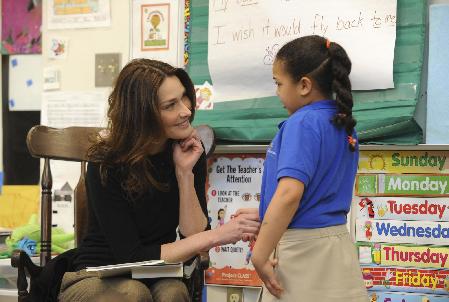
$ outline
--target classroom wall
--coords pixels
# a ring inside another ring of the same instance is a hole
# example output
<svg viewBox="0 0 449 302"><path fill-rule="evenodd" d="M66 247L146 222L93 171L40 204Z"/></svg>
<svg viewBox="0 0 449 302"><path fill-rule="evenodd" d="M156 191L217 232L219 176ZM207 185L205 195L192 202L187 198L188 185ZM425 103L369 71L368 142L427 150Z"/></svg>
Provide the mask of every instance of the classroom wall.
<svg viewBox="0 0 449 302"><path fill-rule="evenodd" d="M127 62L129 57L129 44L130 36L129 32L130 24L130 6L129 1L117 0L111 0L111 26L103 28L77 29L51 30L47 30L47 1L43 1L43 24L42 28L43 34L43 67L54 66L60 68L61 84L61 91L82 90L88 90L95 89L94 82L94 71L95 53L109 53L114 52L121 53L121 67ZM68 57L63 60L52 60L48 59L48 54L49 42L52 37L60 37L69 39ZM418 104L416 113L418 122L425 130L425 94L422 100ZM429 0L429 4L442 3L449 3L449 0ZM0 152L0 171L3 170L2 152ZM0 131L0 149L2 146L2 134ZM0 123L2 118L0 114Z"/></svg>
<svg viewBox="0 0 449 302"><path fill-rule="evenodd" d="M51 66L60 68L61 87L60 91L87 90L95 89L95 67L94 65L96 53L121 53L121 66L128 61L129 53L130 1L116 0L111 0L111 26L98 28L78 29L47 30L47 1L43 1L43 24L42 28L43 36L42 46L43 62L43 68ZM48 59L48 54L49 42L53 37L58 38L65 38L69 40L68 45L68 54L66 59L58 60L52 60Z"/></svg>

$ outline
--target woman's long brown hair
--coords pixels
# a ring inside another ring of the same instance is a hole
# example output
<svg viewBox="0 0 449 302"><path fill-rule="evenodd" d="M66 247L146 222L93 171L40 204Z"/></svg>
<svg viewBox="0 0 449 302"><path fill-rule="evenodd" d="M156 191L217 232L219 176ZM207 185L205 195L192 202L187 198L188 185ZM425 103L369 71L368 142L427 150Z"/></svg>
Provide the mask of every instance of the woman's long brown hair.
<svg viewBox="0 0 449 302"><path fill-rule="evenodd" d="M119 167L126 172L124 181L121 185L129 193L133 195L142 193L151 186L161 190L167 189L166 184L160 183L152 176L153 165L148 156L161 141L166 139L161 122L159 107L158 91L166 77L177 76L185 88L186 93L192 104L192 114L189 120L193 121L196 100L194 86L190 78L184 70L159 61L146 59L136 59L131 61L123 68L118 76L113 90L108 99L109 108L107 113L108 121L107 134L103 136L99 135L89 151L89 160L101 162L101 177L104 184L106 181L108 168Z"/></svg>

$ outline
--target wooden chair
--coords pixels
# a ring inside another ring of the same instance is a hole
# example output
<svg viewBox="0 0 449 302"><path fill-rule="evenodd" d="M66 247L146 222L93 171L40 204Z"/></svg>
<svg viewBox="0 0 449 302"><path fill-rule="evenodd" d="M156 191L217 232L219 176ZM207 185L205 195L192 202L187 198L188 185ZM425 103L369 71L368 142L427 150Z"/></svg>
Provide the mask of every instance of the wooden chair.
<svg viewBox="0 0 449 302"><path fill-rule="evenodd" d="M17 285L19 302L29 302L31 298L28 288L27 276L29 276L31 284L37 279L51 258L52 192L52 178L50 166L50 160L60 160L80 162L81 166L81 174L74 193L75 219L75 245L80 243L87 230L87 197L85 185L86 164L88 161L87 152L96 134L103 130L102 128L88 127L71 127L60 129L51 128L46 126L38 125L28 131L27 144L30 154L35 157L44 159L44 164L41 182L42 191L41 196L41 243L40 266L34 264L29 256L23 250L14 250L11 260L11 266L18 268L18 274ZM192 301L202 301L203 271L209 267L209 253L202 253L185 264L185 271L193 271L189 279L183 278L192 297ZM196 128L203 142L207 157L213 153L215 146L214 133L212 129L204 124Z"/></svg>

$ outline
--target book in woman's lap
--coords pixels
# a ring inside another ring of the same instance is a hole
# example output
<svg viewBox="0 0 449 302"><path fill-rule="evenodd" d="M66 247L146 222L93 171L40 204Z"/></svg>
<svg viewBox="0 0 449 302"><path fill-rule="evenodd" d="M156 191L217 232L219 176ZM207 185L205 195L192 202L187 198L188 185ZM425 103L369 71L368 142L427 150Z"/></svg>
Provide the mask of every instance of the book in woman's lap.
<svg viewBox="0 0 449 302"><path fill-rule="evenodd" d="M183 277L183 263L167 263L162 260L150 260L148 261L136 262L119 264L102 266L92 267L87 267L86 270L88 272L96 272L99 278L109 277L123 275L131 275L133 279L152 278L179 277Z"/></svg>

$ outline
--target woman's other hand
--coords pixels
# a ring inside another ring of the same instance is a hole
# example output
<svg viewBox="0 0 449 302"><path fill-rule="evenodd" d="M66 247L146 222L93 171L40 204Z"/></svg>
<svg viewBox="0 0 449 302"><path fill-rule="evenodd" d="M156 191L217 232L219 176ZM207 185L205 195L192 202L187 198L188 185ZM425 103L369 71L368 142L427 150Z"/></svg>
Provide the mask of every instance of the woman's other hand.
<svg viewBox="0 0 449 302"><path fill-rule="evenodd" d="M204 151L200 140L195 129L190 136L180 141L174 145L173 150L173 157L176 169L177 174L181 173L192 172L192 170L199 158Z"/></svg>

